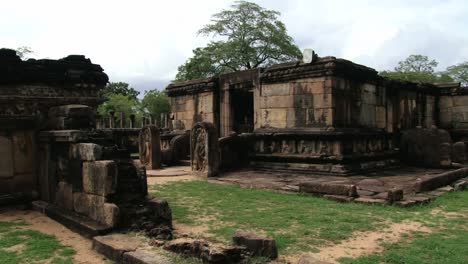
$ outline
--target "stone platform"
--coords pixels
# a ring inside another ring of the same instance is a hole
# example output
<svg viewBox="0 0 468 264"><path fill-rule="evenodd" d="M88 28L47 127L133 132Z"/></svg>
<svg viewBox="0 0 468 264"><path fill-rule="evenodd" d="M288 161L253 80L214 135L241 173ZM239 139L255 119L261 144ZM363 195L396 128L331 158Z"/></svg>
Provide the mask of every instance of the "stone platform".
<svg viewBox="0 0 468 264"><path fill-rule="evenodd" d="M448 191L465 188L468 182L468 168L438 169L428 169L413 167L399 167L401 168L353 176L328 176L308 174L294 174L282 172L254 170L244 170L224 173L221 177L210 178L210 181L218 183L231 183L238 184L244 187L251 187L293 192L305 192L323 196L330 199L341 201L352 201L370 203L395 204L401 206L408 206L428 201Z"/></svg>

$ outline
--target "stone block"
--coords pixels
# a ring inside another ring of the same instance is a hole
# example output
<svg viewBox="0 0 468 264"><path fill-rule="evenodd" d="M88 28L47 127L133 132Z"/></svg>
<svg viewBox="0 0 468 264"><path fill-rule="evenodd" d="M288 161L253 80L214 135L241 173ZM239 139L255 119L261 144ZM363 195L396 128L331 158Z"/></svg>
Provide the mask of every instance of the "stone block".
<svg viewBox="0 0 468 264"><path fill-rule="evenodd" d="M68 183L61 180L58 184L55 199L55 203L58 207L69 210L73 210L73 192L71 184Z"/></svg>
<svg viewBox="0 0 468 264"><path fill-rule="evenodd" d="M276 259L278 256L278 251L275 240L266 236L258 235L238 230L237 230L233 237L233 241L235 245L242 246L246 248L250 253L253 256L265 257L271 259Z"/></svg>
<svg viewBox="0 0 468 264"><path fill-rule="evenodd" d="M237 247L218 245L211 244L203 240L183 238L178 238L180 239L175 239L168 242L164 245L164 249L172 252L179 253L189 256L196 257L201 259L205 262L212 263L239 263L241 255L241 248Z"/></svg>
<svg viewBox="0 0 468 264"><path fill-rule="evenodd" d="M280 83L278 84L267 84L262 86L262 96L274 96L289 95L290 93L290 87L289 83Z"/></svg>
<svg viewBox="0 0 468 264"><path fill-rule="evenodd" d="M103 207L102 208L102 212L98 213L97 221L109 226L113 227L118 225L120 214L120 210L118 206L112 203L104 203Z"/></svg>
<svg viewBox="0 0 468 264"><path fill-rule="evenodd" d="M152 211L152 215L158 222L167 224L172 227L172 212L170 207L167 201L162 199L161 199L154 198L148 201L147 200L147 205L150 210Z"/></svg>
<svg viewBox="0 0 468 264"><path fill-rule="evenodd" d="M466 147L464 142L459 141L459 142L454 143L452 146L452 158L453 162L462 163L466 162L467 158L466 153Z"/></svg>
<svg viewBox="0 0 468 264"><path fill-rule="evenodd" d="M152 250L137 249L136 251L132 251L126 252L123 254L122 263L125 264L173 264L177 263L171 260L171 259Z"/></svg>
<svg viewBox="0 0 468 264"><path fill-rule="evenodd" d="M293 96L288 95L286 96L275 96L263 97L262 104L263 108L291 108L295 107L295 101Z"/></svg>
<svg viewBox="0 0 468 264"><path fill-rule="evenodd" d="M0 163L0 179L3 179L12 178L14 175L13 150L12 140L9 138L2 136L0 136L0 158L1 156Z"/></svg>
<svg viewBox="0 0 468 264"><path fill-rule="evenodd" d="M93 127L95 123L94 109L91 107L83 105L66 105L64 106L59 106L50 108L48 113L47 128L54 130L71 129L88 128Z"/></svg>
<svg viewBox="0 0 468 264"><path fill-rule="evenodd" d="M454 96L452 97L451 97L453 104L454 107L461 106L468 106L468 96Z"/></svg>
<svg viewBox="0 0 468 264"><path fill-rule="evenodd" d="M324 195L323 197L327 199L339 202L350 202L354 200L354 197L352 197L341 195Z"/></svg>
<svg viewBox="0 0 468 264"><path fill-rule="evenodd" d="M92 143L79 143L75 144L71 144L70 147L69 152L69 156L71 159L75 159L85 161L93 161L101 159L103 151L102 147L99 145Z"/></svg>
<svg viewBox="0 0 468 264"><path fill-rule="evenodd" d="M319 194L323 194L342 195L352 197L357 197L357 190L355 185L345 184L332 184L317 182L302 182L304 183L300 183L299 187L301 192L314 193Z"/></svg>
<svg viewBox="0 0 468 264"><path fill-rule="evenodd" d="M104 160L102 161L87 161L83 163L83 190L88 193L98 195L105 196L116 193L117 181L117 167L115 162L110 160Z"/></svg>
<svg viewBox="0 0 468 264"><path fill-rule="evenodd" d="M453 107L453 97L451 96L441 96L439 102L439 107L441 110L448 109Z"/></svg>
<svg viewBox="0 0 468 264"><path fill-rule="evenodd" d="M122 263L124 253L134 251L143 244L139 239L134 237L122 234L114 234L110 235L102 236L97 236L93 238L92 247L97 252L118 263Z"/></svg>

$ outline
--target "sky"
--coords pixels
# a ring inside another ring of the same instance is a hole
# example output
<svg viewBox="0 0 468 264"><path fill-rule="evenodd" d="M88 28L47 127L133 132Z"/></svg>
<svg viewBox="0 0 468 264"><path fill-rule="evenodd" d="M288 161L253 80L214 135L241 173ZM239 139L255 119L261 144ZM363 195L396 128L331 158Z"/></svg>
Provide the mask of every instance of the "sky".
<svg viewBox="0 0 468 264"><path fill-rule="evenodd" d="M178 66L184 63L192 54L192 50L207 44L212 38L197 35L197 31L210 22L211 15L229 7L234 1L214 0L147 0L120 1L116 0L28 0L0 0L0 47L15 48L28 45L34 52L33 58L43 58L58 59L71 54L82 54L103 67L112 82L120 81L129 83L138 90L163 89L176 75ZM438 70L443 70L448 66L468 60L468 0L329 0L325 1L305 0L260 0L255 2L267 9L281 12L280 20L284 22L290 35L301 50L311 48L320 56L333 56L342 58L380 70L394 69L397 63L412 54L423 54L439 62Z"/></svg>

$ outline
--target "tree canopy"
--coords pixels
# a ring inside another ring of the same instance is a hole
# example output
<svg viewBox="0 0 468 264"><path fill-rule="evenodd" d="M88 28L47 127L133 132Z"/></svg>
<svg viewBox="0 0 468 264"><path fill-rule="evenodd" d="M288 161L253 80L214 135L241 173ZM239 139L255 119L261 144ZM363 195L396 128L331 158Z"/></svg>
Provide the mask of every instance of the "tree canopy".
<svg viewBox="0 0 468 264"><path fill-rule="evenodd" d="M212 23L207 25L198 31L199 34L206 36L218 37L218 41L212 41L205 47L193 50L194 55L178 68L178 72L176 76L177 81L215 76L221 73L237 71L272 65L272 64L285 62L301 58L301 52L287 32L285 25L278 18L280 13L273 10L268 10L254 3L243 1L238 1L233 4L229 10L224 10L212 16Z"/></svg>
<svg viewBox="0 0 468 264"><path fill-rule="evenodd" d="M131 87L128 83L122 82L109 82L111 83L107 84L103 91L104 96L106 97L111 94L119 94L125 96L127 96L132 99L137 100L137 96L141 93L140 92Z"/></svg>
<svg viewBox="0 0 468 264"><path fill-rule="evenodd" d="M448 67L445 73L446 74L450 76L454 81L461 82L463 87L464 86L468 86L468 61L461 63L451 66Z"/></svg>
<svg viewBox="0 0 468 264"><path fill-rule="evenodd" d="M156 90L152 90L148 91L145 91L144 97L143 98L141 102L142 107L146 113L147 112L155 118L159 118L161 114L162 113L166 113L170 112L170 106L168 98L165 92Z"/></svg>
<svg viewBox="0 0 468 264"><path fill-rule="evenodd" d="M435 69L439 63L436 61L431 59L427 56L421 55L411 55L404 60L399 62L397 67L395 67L393 71L384 71L380 73L383 76L395 79L407 81L420 82L432 83L439 82L448 82L453 81L451 76L444 72L436 72Z"/></svg>
<svg viewBox="0 0 468 264"><path fill-rule="evenodd" d="M25 60L29 58L29 54L30 55L34 54L33 50L30 47L26 46L22 46L15 49L16 53L20 58L20 59Z"/></svg>

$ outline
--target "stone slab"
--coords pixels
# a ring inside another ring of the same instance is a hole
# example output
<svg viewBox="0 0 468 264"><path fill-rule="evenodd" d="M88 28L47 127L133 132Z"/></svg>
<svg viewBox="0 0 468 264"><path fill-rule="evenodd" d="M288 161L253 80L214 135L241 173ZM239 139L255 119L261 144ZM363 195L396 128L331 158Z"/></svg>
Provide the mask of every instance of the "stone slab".
<svg viewBox="0 0 468 264"><path fill-rule="evenodd" d="M92 143L79 143L77 144L71 144L70 146L69 155L71 159L75 159L85 161L93 161L101 159L103 152L102 148L100 145Z"/></svg>
<svg viewBox="0 0 468 264"><path fill-rule="evenodd" d="M278 251L275 240L266 236L254 234L242 231L238 229L233 236L233 241L235 245L242 246L246 248L250 253L253 256L265 257L271 259L276 259L278 256Z"/></svg>
<svg viewBox="0 0 468 264"><path fill-rule="evenodd" d="M61 209L53 205L49 205L45 210L45 214L52 219L62 224L68 228L76 232L85 237L90 238L96 236L103 235L108 233L113 229L89 218L67 210Z"/></svg>
<svg viewBox="0 0 468 264"><path fill-rule="evenodd" d="M97 236L93 238L92 247L97 252L118 263L122 263L124 253L134 251L143 244L140 239L128 235L122 234L110 234L112 235L101 236Z"/></svg>
<svg viewBox="0 0 468 264"><path fill-rule="evenodd" d="M352 197L357 197L357 190L355 185L343 184L332 184L312 182L304 182L299 185L299 187L301 192L314 193L319 194L323 194L342 195Z"/></svg>
<svg viewBox="0 0 468 264"><path fill-rule="evenodd" d="M154 251L137 249L136 251L127 252L123 254L122 263L127 264L171 264L176 263L167 257L160 254Z"/></svg>
<svg viewBox="0 0 468 264"><path fill-rule="evenodd" d="M98 195L105 196L112 194L116 192L117 182L117 166L115 162L111 160L103 160L101 161L91 161L83 163L83 189L86 193Z"/></svg>

